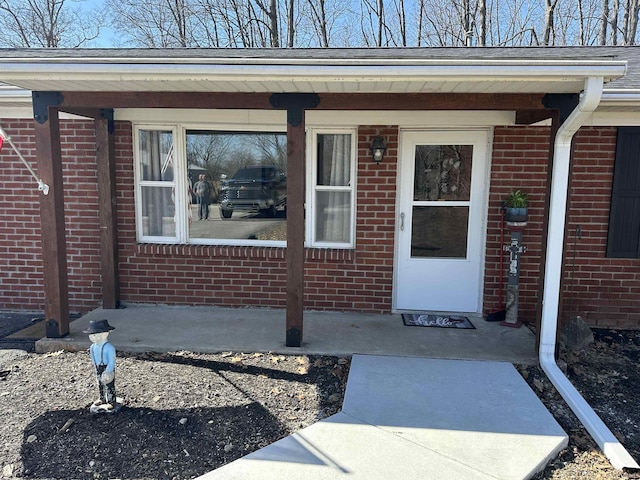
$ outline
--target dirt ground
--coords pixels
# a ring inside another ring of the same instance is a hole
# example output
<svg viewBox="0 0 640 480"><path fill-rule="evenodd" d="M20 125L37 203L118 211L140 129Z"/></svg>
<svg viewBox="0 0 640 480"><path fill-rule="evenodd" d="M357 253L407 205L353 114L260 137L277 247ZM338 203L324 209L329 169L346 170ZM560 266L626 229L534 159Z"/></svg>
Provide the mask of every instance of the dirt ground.
<svg viewBox="0 0 640 480"><path fill-rule="evenodd" d="M640 331L620 331L601 329L592 329L595 342L582 350L575 352L560 350L558 364L573 384L636 461L640 464ZM556 459L550 462L546 469L534 478L559 480L580 479L609 480L640 479L640 472L624 472L614 469L576 417L551 384L539 367L529 367L517 366L520 372L569 436L569 446Z"/></svg>
<svg viewBox="0 0 640 480"><path fill-rule="evenodd" d="M190 479L236 459L338 411L342 402L350 361L342 358L241 353L205 355L182 352L171 354L118 354L116 385L118 395L126 399L124 408L115 415L91 415L88 407L98 394L88 353L57 352L43 355L28 353L0 357L0 411L0 478L49 479ZM640 332L594 330L596 342L579 353L561 352L561 362L567 362L566 373L636 460L640 461ZM640 473L614 470L537 366L517 366L520 372L570 436L570 446L535 479L640 479Z"/></svg>

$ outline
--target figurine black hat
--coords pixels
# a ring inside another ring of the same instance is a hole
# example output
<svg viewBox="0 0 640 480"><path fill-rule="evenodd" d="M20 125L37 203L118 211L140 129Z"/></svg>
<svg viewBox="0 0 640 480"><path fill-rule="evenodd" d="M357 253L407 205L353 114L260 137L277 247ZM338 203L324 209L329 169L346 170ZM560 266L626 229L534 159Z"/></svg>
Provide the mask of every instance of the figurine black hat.
<svg viewBox="0 0 640 480"><path fill-rule="evenodd" d="M88 329L83 331L83 333L88 334L104 333L109 331L115 329L115 327L110 326L107 319L103 319L99 320L91 320Z"/></svg>

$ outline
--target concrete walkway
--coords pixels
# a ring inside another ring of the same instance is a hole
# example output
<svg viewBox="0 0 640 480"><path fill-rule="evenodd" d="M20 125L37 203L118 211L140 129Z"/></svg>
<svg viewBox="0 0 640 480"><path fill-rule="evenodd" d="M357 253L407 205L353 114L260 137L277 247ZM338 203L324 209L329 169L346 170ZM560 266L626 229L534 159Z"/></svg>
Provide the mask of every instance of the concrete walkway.
<svg viewBox="0 0 640 480"><path fill-rule="evenodd" d="M568 437L512 365L504 362L491 362L355 355L352 361L343 408L341 412L247 456L202 476L200 480L278 480L285 479L330 480L340 479L363 480L449 480L528 479L540 470L568 444Z"/></svg>
<svg viewBox="0 0 640 480"><path fill-rule="evenodd" d="M373 315L314 312L305 313L303 347L289 348L285 346L285 311L278 310L148 306L132 305L119 310L96 310L71 323L69 336L61 339L41 339L35 344L38 352L87 349L90 344L87 335L82 333L92 319L106 318L116 328L109 338L119 351L269 352L291 354L353 355L344 404L341 412L258 451L201 477L206 480L251 479L289 479L324 480L344 478L374 480L527 479L543 468L568 442L567 436L511 363L536 363L535 337L526 327L514 329L471 316L475 329L404 327L400 315Z"/></svg>

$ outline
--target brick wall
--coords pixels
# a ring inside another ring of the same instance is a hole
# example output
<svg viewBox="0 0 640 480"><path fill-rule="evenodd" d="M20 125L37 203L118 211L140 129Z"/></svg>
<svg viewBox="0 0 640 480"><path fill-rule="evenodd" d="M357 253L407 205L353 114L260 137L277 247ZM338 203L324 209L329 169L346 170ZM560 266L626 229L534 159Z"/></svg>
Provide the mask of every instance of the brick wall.
<svg viewBox="0 0 640 480"><path fill-rule="evenodd" d="M121 288L123 301L167 304L284 307L286 303L286 261L284 248L246 247L140 245L136 244L132 133L130 123L116 123L117 194ZM357 210L356 250L307 249L305 271L305 306L310 309L349 310L382 314L391 310L398 145L397 126L363 126L358 133ZM574 173L569 207L563 283L563 318L578 313L592 325L631 328L640 327L640 259L607 259L605 253L616 134L615 128L583 129L576 137ZM539 291L544 199L547 179L548 127L496 127L494 134L486 254L484 312L498 306L500 274L506 285L507 254L500 273L500 203L512 189L522 189L530 196L530 219L522 241L529 249L522 257L519 319L534 322ZM65 186L65 210L67 230L70 311L85 312L101 305L101 293L97 185L93 122L62 120L61 125ZM6 143L0 157L0 309L43 311L39 197L35 182ZM3 120L3 127L33 166L37 166L31 120ZM388 147L384 161L377 166L370 158L369 144L378 133L386 137ZM575 240L576 225L582 227L582 240Z"/></svg>
<svg viewBox="0 0 640 480"><path fill-rule="evenodd" d="M638 328L640 324L640 259L606 258L606 251L610 203L613 175L617 132L615 128L584 128L576 135L575 144L573 177L570 189L571 194L567 222L563 286L563 314L565 319L572 315L581 315L590 325L623 328ZM581 228L582 238L578 240L576 233L578 224Z"/></svg>
<svg viewBox="0 0 640 480"><path fill-rule="evenodd" d="M509 257L500 247L501 228L503 224L501 217L501 204L512 190L521 190L529 195L529 219L528 224L522 235L522 244L527 247L527 252L521 256L519 310L518 315L519 320L527 322L535 322L540 278L540 265L543 227L544 201L546 192L549 133L549 128L519 127L495 127L494 136L488 211L484 307L485 312L499 307L499 284L501 275L503 280L503 290L506 290ZM504 227L504 244L509 243L510 231ZM503 261L502 274L499 269L500 256Z"/></svg>
<svg viewBox="0 0 640 480"><path fill-rule="evenodd" d="M119 124L117 131L118 208L121 292L122 300L133 302L198 305L286 307L286 254L283 248L248 247L135 245L135 217L133 197L132 145L130 124ZM398 127L362 127L358 133L357 212L356 251L343 250L307 249L305 265L305 309L348 310L375 313L390 312L393 269L393 251ZM370 158L369 145L376 134L386 137L388 147L384 162L377 166Z"/></svg>
<svg viewBox="0 0 640 480"><path fill-rule="evenodd" d="M573 174L568 209L561 303L562 311L560 319L565 321L572 315L581 315L590 325L625 328L638 328L640 324L640 259L606 259L608 223L616 140L616 128L584 128L575 137ZM533 322L536 318L536 307L539 292L544 200L547 178L547 156L549 129L537 127L501 127L495 129L489 203L488 230L486 259L484 308L486 313L499 305L500 204L512 189L520 189L529 194L529 222L523 234L523 244L529 249L521 257L519 317L522 321ZM503 280L506 286L508 255L504 253ZM582 240L576 240L576 228L580 224L582 231ZM509 240L509 231L505 230L505 245Z"/></svg>
<svg viewBox="0 0 640 480"><path fill-rule="evenodd" d="M61 143L63 164L69 291L70 307L72 312L88 311L99 305L101 288L96 165L95 160L95 136L92 122L73 120L61 120ZM0 157L0 213L2 220L0 224L0 309L42 311L44 300L42 284L42 264L39 199L40 195L35 181L9 145L5 142ZM4 120L2 122L3 128L28 162L37 170L33 125L31 120Z"/></svg>

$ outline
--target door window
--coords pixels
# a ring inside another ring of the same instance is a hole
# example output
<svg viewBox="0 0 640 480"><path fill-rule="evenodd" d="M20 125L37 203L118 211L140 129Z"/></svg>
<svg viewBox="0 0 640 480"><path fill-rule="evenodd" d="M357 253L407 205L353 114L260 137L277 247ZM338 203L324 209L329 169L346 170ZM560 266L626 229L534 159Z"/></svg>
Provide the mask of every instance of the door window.
<svg viewBox="0 0 640 480"><path fill-rule="evenodd" d="M470 200L473 145L416 145L414 159L415 172L414 177L412 210L411 257L467 258L467 234L469 219L469 204Z"/></svg>

